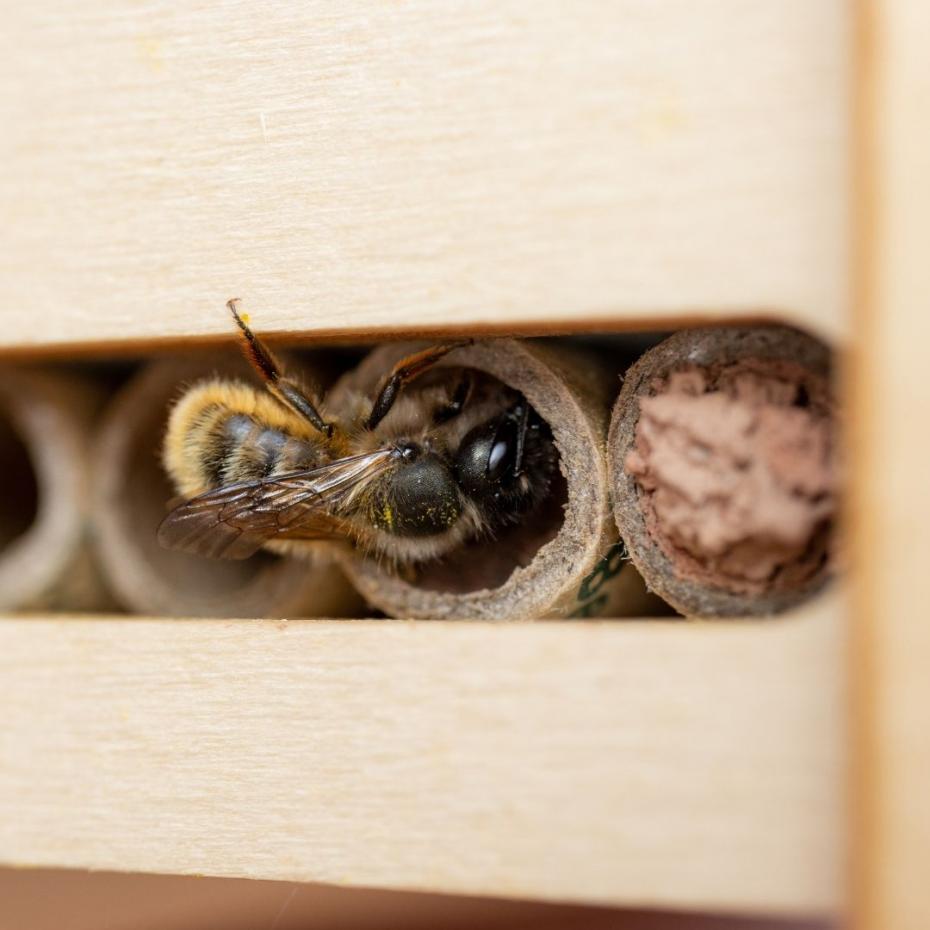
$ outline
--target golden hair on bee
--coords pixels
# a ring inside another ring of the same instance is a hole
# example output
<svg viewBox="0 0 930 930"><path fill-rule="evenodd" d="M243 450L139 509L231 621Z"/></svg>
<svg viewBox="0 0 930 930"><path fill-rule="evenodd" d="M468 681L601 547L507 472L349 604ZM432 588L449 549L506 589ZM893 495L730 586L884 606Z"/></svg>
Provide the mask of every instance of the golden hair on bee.
<svg viewBox="0 0 930 930"><path fill-rule="evenodd" d="M290 453L274 463L274 471L292 470L298 461L298 452L307 452L306 446L316 449L324 442L329 443L313 426L279 402L271 395L241 381L214 378L194 385L185 391L171 410L163 443L162 460L179 493L187 497L193 497L219 485L263 476L269 458L260 456L261 448L244 441L252 434L254 441L260 441L261 433L274 432L293 441ZM229 434L229 427L236 424L236 417L246 418L261 426L261 430ZM338 450L332 449L325 454L333 457Z"/></svg>

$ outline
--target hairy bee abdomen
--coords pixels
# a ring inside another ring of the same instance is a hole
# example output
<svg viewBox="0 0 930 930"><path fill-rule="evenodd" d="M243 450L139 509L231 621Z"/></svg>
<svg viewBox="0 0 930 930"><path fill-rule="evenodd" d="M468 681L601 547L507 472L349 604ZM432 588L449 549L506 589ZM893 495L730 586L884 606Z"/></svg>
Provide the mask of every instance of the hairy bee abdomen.
<svg viewBox="0 0 930 930"><path fill-rule="evenodd" d="M204 475L210 488L249 481L310 467L317 463L316 451L308 444L292 438L280 430L266 426L243 414L237 413L218 419L204 441L214 450L204 461Z"/></svg>
<svg viewBox="0 0 930 930"><path fill-rule="evenodd" d="M245 385L234 382L214 381L197 385L185 394L172 411L165 439L163 458L165 466L181 494L191 497L215 488L313 467L325 460L320 442L309 435L305 426L273 400Z"/></svg>

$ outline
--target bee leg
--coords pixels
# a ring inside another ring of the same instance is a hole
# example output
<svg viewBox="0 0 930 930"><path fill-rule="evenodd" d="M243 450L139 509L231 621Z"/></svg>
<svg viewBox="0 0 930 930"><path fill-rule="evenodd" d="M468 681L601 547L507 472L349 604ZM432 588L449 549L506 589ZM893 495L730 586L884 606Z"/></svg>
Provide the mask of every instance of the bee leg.
<svg viewBox="0 0 930 930"><path fill-rule="evenodd" d="M319 431L328 436L332 436L333 426L325 422L313 403L295 383L283 375L279 365L271 353L252 331L238 312L239 298L233 298L226 303L243 337L242 346L245 356L264 382L266 387L277 400L307 421Z"/></svg>
<svg viewBox="0 0 930 930"><path fill-rule="evenodd" d="M455 349L470 344L474 340L461 340L455 342L433 346L419 352L403 358L396 364L378 394L366 423L366 429L372 430L379 424L391 409L402 388L430 369L443 357Z"/></svg>

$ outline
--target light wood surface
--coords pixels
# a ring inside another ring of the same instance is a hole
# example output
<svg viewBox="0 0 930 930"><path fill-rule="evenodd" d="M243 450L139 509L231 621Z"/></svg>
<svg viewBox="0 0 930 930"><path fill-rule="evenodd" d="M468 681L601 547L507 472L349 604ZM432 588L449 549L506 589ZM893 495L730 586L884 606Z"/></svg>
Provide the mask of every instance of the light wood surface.
<svg viewBox="0 0 930 930"><path fill-rule="evenodd" d="M0 626L0 706L4 707L0 775L0 862L224 875L662 907L812 913L834 911L842 902L842 697L839 601L827 600L794 617L758 622L570 622L497 624L384 621L255 622L100 619L6 619Z"/></svg>
<svg viewBox="0 0 930 930"><path fill-rule="evenodd" d="M930 124L926 118L930 101L930 5L913 0L888 0L880 4L864 4L864 127L867 147L862 167L866 208L862 218L865 256L857 363L851 380L857 403L856 453L860 479L856 497L857 629L854 672L857 750L852 774L857 784L853 814L856 826L854 887L859 930L926 930L930 925L930 795L927 790L930 754L930 519L927 472L930 401L927 354L930 343L930 171Z"/></svg>
<svg viewBox="0 0 930 930"><path fill-rule="evenodd" d="M453 2L243 3L230 0L199 7L45 1L8 5L0 38L0 215L1 346L31 348L229 333L223 301L241 295L262 332L353 333L456 327L517 330L668 325L671 321L778 315L835 338L844 332L847 308L848 61L850 8L841 0L674 0Z"/></svg>
<svg viewBox="0 0 930 930"><path fill-rule="evenodd" d="M841 343L848 333L849 6L840 0L654 0L439 3L245 4L228 0L206 7L41 0L8 8L0 36L0 308L0 349L37 353L231 335L223 301L243 296L260 332L359 336L456 327L506 332L659 327L681 322L779 316ZM0 630L0 862L214 874L634 905L797 914L835 913L843 906L843 604L834 598L793 617L760 623L444 624L401 622L207 622L125 618L3 618ZM876 581L869 604L897 591L899 621L875 660L883 696L869 724L889 728L876 758L895 761L895 776L876 766L869 836L890 863L870 866L873 913L888 915L911 871L894 871L921 832L901 799L921 789L902 761L927 771L915 729L920 658L907 623L911 560ZM905 81L887 118L902 128L924 98ZM916 366L903 326L879 357ZM902 505L881 519L888 539L916 531ZM906 375L881 402L921 393L916 376ZM886 422L891 449L904 449L905 414ZM888 458L902 487L918 473ZM907 670L897 692L887 687L901 661ZM919 268L916 238L903 253Z"/></svg>

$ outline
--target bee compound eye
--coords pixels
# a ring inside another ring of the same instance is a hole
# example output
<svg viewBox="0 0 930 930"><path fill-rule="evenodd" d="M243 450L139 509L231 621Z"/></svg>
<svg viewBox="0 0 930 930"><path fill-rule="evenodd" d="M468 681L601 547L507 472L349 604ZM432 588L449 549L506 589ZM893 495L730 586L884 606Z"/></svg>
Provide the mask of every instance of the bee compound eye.
<svg viewBox="0 0 930 930"><path fill-rule="evenodd" d="M507 475L513 475L515 470L518 444L517 439L517 423L509 418L501 424L494 437L490 449L487 462L487 477L494 482L499 482Z"/></svg>
<svg viewBox="0 0 930 930"><path fill-rule="evenodd" d="M460 486L468 493L474 496L485 494L494 486L500 485L514 470L518 448L517 435L518 425L512 417L504 416L474 428L461 443L455 462L455 475Z"/></svg>
<svg viewBox="0 0 930 930"><path fill-rule="evenodd" d="M448 467L435 455L425 454L401 465L378 491L372 496L371 521L380 529L402 536L428 536L441 534L451 528L461 515L461 500L456 483Z"/></svg>
<svg viewBox="0 0 930 930"><path fill-rule="evenodd" d="M479 496L488 490L488 466L496 432L494 422L479 425L471 430L462 441L455 456L454 471L456 480L463 491L471 496Z"/></svg>

